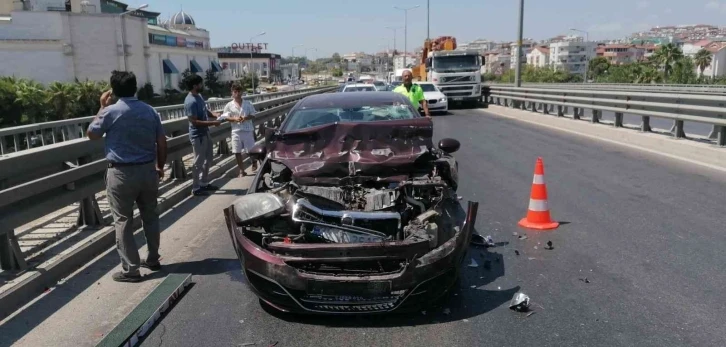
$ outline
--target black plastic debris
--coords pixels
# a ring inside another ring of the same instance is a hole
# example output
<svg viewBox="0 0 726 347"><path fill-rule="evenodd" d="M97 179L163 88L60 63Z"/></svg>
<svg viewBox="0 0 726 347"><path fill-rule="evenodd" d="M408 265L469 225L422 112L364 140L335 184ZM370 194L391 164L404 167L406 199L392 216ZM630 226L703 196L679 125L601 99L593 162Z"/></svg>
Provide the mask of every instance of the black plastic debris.
<svg viewBox="0 0 726 347"><path fill-rule="evenodd" d="M478 234L472 234L472 238L470 242L470 244L477 246L489 247L493 247L496 246L491 236L488 236L484 237Z"/></svg>
<svg viewBox="0 0 726 347"><path fill-rule="evenodd" d="M517 250L515 250L515 253L518 257L520 254L521 253Z"/></svg>
<svg viewBox="0 0 726 347"><path fill-rule="evenodd" d="M526 312L529 310L530 302L530 298L522 292L517 292L511 300L509 308L515 311L520 312Z"/></svg>
<svg viewBox="0 0 726 347"><path fill-rule="evenodd" d="M578 279L582 282L587 283L591 283L589 279L586 277L584 278L583 278Z"/></svg>
<svg viewBox="0 0 726 347"><path fill-rule="evenodd" d="M547 241L547 247L546 245L545 249L550 250L552 250L554 248L553 245L552 241Z"/></svg>

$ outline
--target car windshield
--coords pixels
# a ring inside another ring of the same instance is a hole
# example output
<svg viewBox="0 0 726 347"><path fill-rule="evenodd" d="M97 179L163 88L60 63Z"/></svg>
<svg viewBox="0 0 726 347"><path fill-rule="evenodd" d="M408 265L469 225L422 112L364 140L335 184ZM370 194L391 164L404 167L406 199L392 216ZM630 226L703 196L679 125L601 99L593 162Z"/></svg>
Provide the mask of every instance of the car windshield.
<svg viewBox="0 0 726 347"><path fill-rule="evenodd" d="M421 89L425 92L434 92L438 91L435 86L436 85L430 84L420 84Z"/></svg>
<svg viewBox="0 0 726 347"><path fill-rule="evenodd" d="M408 105L400 104L395 105L387 105L365 106L354 108L330 108L302 109L294 112L288 116L288 119L282 131L287 132L295 131L313 127L335 123L368 122L411 119L420 117L420 115L414 113Z"/></svg>
<svg viewBox="0 0 726 347"><path fill-rule="evenodd" d="M372 86L365 86L353 87L349 87L345 88L344 92L355 92L372 91L376 91L374 86L370 85Z"/></svg>
<svg viewBox="0 0 726 347"><path fill-rule="evenodd" d="M374 85L378 87L383 86L385 86L385 83L381 81L377 81L373 82Z"/></svg>

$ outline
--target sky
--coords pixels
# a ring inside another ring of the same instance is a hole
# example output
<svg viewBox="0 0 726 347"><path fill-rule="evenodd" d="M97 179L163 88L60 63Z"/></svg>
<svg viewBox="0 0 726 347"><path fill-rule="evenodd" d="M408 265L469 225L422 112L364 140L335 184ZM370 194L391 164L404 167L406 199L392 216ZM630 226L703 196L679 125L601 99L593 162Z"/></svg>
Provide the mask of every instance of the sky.
<svg viewBox="0 0 726 347"><path fill-rule="evenodd" d="M422 46L426 36L427 19L426 0L180 0L127 0L130 7L148 3L148 11L161 12L164 19L182 9L193 17L199 27L209 30L213 47L229 45L234 42L249 42L250 37L266 31L264 36L256 38L254 42L268 43L268 52L290 56L295 45L295 56L306 55L310 58L330 57L335 52L342 54L362 51L370 53L394 48L394 32L386 27L397 26L395 47L402 52L404 48L404 12L393 7L421 7L408 11L407 46L409 51ZM726 0L609 0L605 1L585 0L525 0L524 21L524 37L539 40L563 34L572 34L570 27L588 31L590 39L615 39L659 25L706 24L721 26L726 15ZM430 34L432 38L440 36L455 36L459 44L479 38L501 41L515 41L517 36L518 0L430 0Z"/></svg>

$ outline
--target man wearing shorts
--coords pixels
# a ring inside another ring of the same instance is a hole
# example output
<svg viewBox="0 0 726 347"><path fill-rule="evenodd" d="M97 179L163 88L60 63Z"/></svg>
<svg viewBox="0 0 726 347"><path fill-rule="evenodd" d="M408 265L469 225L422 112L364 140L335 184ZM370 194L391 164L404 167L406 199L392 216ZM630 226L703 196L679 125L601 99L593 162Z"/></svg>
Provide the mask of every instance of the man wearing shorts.
<svg viewBox="0 0 726 347"><path fill-rule="evenodd" d="M240 177L246 176L243 164L244 159L243 154L248 154L251 148L255 145L254 132L253 116L256 112L255 108L249 100L243 100L242 95L242 85L236 83L232 85L231 90L233 100L228 103L223 110L223 117L231 122L232 132L231 140L232 144L232 151L235 155L238 167L240 171ZM253 172L257 169L257 164L255 160L251 158Z"/></svg>

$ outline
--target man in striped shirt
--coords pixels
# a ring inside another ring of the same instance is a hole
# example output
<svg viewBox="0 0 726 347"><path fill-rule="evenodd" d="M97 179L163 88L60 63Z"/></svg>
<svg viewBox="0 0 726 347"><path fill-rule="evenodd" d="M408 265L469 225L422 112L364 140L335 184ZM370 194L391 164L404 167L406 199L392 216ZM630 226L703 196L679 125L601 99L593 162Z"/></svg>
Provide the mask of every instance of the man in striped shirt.
<svg viewBox="0 0 726 347"><path fill-rule="evenodd" d="M232 144L232 151L235 155L241 177L245 176L243 163L244 159L243 154L247 154L251 148L255 145L254 134L254 126L253 119L256 111L250 100L242 100L242 85L235 83L231 89L233 100L226 105L223 112L223 117L231 122L232 132L231 140ZM257 170L257 163L250 156L253 171Z"/></svg>

